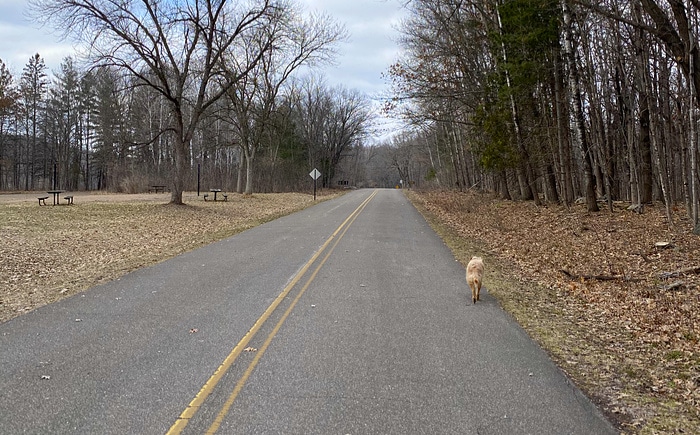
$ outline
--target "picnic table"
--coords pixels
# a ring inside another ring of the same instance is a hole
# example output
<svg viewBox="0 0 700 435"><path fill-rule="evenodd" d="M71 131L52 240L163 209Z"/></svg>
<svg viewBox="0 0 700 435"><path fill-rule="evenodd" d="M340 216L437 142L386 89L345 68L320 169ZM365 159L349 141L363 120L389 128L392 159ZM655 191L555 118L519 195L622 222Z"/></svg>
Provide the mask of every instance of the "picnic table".
<svg viewBox="0 0 700 435"><path fill-rule="evenodd" d="M53 205L57 205L59 202L59 195L64 192L61 190L52 190L46 192L53 195Z"/></svg>
<svg viewBox="0 0 700 435"><path fill-rule="evenodd" d="M166 185L152 185L152 191L155 193L164 193Z"/></svg>
<svg viewBox="0 0 700 435"><path fill-rule="evenodd" d="M223 191L222 190L222 189L217 188L208 189L210 190L210 192L214 193L214 197L213 200L216 201L217 201L217 194ZM226 194L222 194L223 198L223 202L227 200L227 196ZM209 196L209 194L204 194L204 200L206 201Z"/></svg>

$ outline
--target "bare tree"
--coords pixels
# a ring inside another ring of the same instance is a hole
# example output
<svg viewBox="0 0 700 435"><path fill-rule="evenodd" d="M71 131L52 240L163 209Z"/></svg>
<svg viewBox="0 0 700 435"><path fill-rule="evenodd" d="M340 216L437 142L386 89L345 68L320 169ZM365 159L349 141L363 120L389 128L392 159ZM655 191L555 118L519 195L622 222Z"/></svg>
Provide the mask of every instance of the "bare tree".
<svg viewBox="0 0 700 435"><path fill-rule="evenodd" d="M169 129L174 137L174 154L175 172L171 182L171 203L182 204L182 194L190 167L190 144L199 122L205 111L252 69L272 44L271 40L260 40L260 51L249 58L234 74L222 76L221 63L224 54L237 45L248 40L246 36L252 32L264 36L258 29L272 26L279 18L285 1L268 0L239 2L228 0L213 2L205 0L32 0L33 11L37 17L89 44L91 57L96 65L116 66L139 78L142 84L153 88L167 100L172 120Z"/></svg>
<svg viewBox="0 0 700 435"><path fill-rule="evenodd" d="M289 5L282 18L272 27L258 29L265 35L256 35L249 41L244 52L232 53L225 57L226 65L225 73L229 81L242 67L241 62L248 62L266 47L259 46L260 41L270 40L274 42L274 48L266 51L248 75L229 88L227 95L230 103L229 111L241 151L245 160L246 170L245 194L252 194L254 189L254 162L257 150L261 147L263 137L269 133L272 118L280 96L280 92L293 74L302 67L311 67L331 61L335 53L334 45L346 37L346 30L326 15L314 15L304 19L299 12ZM239 182L238 191L242 193L243 184Z"/></svg>
<svg viewBox="0 0 700 435"><path fill-rule="evenodd" d="M339 163L355 147L361 147L372 120L369 101L363 94L340 87L328 88L321 82L316 80L309 80L299 92L296 101L295 113L299 136L308 148L310 167L316 167L322 174L322 180L323 186L328 186L332 181Z"/></svg>
<svg viewBox="0 0 700 435"><path fill-rule="evenodd" d="M652 35L671 53L670 57L687 80L692 102L689 139L690 144L687 148L687 159L690 163L690 172L687 177L689 207L695 233L700 234L700 222L699 209L700 193L698 188L697 147L697 138L695 134L697 119L693 119L700 105L700 58L698 54L697 13L700 8L700 3L696 0L667 0L663 2L655 0L640 0L639 4L646 15L642 17L638 10L638 4L634 3L634 16L625 15L622 11L629 10L620 1L594 2L587 0L574 0L578 3L598 13L633 26ZM657 167L661 178L663 177L662 168ZM656 158L657 166L663 162ZM664 192L665 199L669 196L669 192ZM660 178L658 183L663 184L664 180Z"/></svg>
<svg viewBox="0 0 700 435"><path fill-rule="evenodd" d="M586 133L578 71L573 44L573 36L571 12L567 0L561 0L562 13L564 24L564 53L568 67L568 72L569 94L571 101L571 106L573 119L572 124L574 131L574 141L580 149L584 166L584 176L586 184L586 196L587 206L589 211L599 211L596 198L595 185L595 177L593 171L592 157L587 140Z"/></svg>

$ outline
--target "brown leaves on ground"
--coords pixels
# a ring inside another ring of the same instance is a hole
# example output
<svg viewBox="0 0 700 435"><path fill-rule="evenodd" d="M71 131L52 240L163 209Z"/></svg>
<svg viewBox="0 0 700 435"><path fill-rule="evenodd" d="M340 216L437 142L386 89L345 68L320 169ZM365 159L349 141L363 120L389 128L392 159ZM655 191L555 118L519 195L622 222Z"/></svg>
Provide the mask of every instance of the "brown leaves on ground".
<svg viewBox="0 0 700 435"><path fill-rule="evenodd" d="M314 204L313 196L299 193L259 194L248 196L229 194L228 201L204 201L192 193L184 193L185 206L168 205L169 194L144 194L138 195L74 193L75 205L39 206L36 198L38 194L0 195L0 323L38 307L76 293L96 284L114 279L128 272L166 259ZM327 199L335 194L326 191L319 199Z"/></svg>
<svg viewBox="0 0 700 435"><path fill-rule="evenodd" d="M582 205L568 209L561 206L536 207L532 202L511 202L473 193L445 192L412 192L409 196L454 249L459 260L465 265L472 254L485 253L486 268L485 285L534 337L550 352L560 365L627 433L700 433L700 273L700 238L692 234L685 210L674 209L674 228L669 230L662 205L647 206L643 215L628 211L623 204L616 204L614 212L588 213Z"/></svg>

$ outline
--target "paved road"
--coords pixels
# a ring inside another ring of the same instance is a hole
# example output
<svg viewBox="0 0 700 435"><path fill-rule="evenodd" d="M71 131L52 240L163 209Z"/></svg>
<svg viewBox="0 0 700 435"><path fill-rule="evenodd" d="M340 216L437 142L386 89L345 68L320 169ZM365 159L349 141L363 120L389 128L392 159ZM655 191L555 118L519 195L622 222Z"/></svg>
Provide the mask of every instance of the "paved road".
<svg viewBox="0 0 700 435"><path fill-rule="evenodd" d="M471 305L462 267L399 190L360 190L148 268L0 325L0 433L122 434L207 433L238 434L615 434L613 428L485 291L480 304Z"/></svg>

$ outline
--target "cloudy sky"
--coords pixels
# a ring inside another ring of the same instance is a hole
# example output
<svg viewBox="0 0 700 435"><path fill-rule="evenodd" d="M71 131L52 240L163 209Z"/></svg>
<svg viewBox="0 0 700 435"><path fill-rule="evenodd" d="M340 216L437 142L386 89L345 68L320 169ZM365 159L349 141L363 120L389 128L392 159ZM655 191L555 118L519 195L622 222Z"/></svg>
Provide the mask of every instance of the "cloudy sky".
<svg viewBox="0 0 700 435"><path fill-rule="evenodd" d="M339 46L339 54L336 64L325 68L323 72L329 85L340 85L366 93L371 98L377 100L388 91L384 80L381 75L396 58L398 53L396 28L403 14L399 0L296 0L310 10L317 10L328 14L345 25L349 33L349 40ZM33 54L38 53L43 57L50 71L58 70L62 59L76 52L69 41L63 41L48 29L42 29L27 18L27 0L0 0L0 58L8 67L18 81L24 66Z"/></svg>

